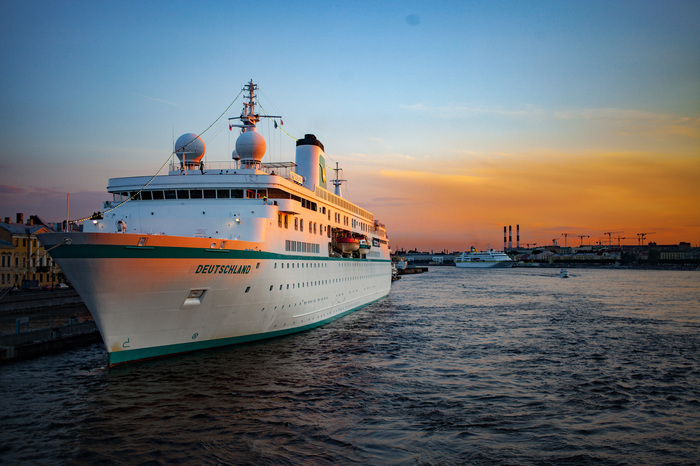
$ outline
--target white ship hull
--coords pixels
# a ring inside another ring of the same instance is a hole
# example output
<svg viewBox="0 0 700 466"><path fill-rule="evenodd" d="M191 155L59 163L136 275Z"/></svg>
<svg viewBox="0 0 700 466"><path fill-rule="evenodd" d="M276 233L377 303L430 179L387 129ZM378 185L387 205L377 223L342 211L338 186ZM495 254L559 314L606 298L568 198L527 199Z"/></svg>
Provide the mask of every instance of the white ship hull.
<svg viewBox="0 0 700 466"><path fill-rule="evenodd" d="M512 267L515 261L476 261L474 262L456 262L455 265L461 268L505 268Z"/></svg>
<svg viewBox="0 0 700 466"><path fill-rule="evenodd" d="M108 190L114 198L104 204L103 211L85 222L81 233L47 233L38 237L89 308L100 331L109 354L109 365L278 336L319 326L389 294L392 272L387 232L373 214L343 198L337 176L335 193L329 192L323 144L311 133L296 141L296 162L262 163L267 144L255 128L261 117L255 110L255 85L251 82L245 86L249 98L235 126L242 129L236 143L233 162L204 162L205 145L199 136L189 133L179 137L174 149L180 163L172 161L167 175L147 176L109 179ZM363 238L367 247L348 249L342 243L348 238Z"/></svg>
<svg viewBox="0 0 700 466"><path fill-rule="evenodd" d="M477 251L473 246L471 251L462 253L454 258L455 266L462 268L503 268L512 267L516 262L503 252L491 250L485 251Z"/></svg>
<svg viewBox="0 0 700 466"><path fill-rule="evenodd" d="M287 256L246 249L249 244L240 244L244 248L232 250L211 249L208 239L160 237L149 238L149 247L138 247L140 235L97 233L53 233L42 235L42 242L47 245L60 245L54 251L55 259L91 311L108 350L110 365L279 336L319 326L387 295L391 285L391 265L389 261ZM193 290L204 293L198 297L190 297ZM63 243L68 237L71 244Z"/></svg>

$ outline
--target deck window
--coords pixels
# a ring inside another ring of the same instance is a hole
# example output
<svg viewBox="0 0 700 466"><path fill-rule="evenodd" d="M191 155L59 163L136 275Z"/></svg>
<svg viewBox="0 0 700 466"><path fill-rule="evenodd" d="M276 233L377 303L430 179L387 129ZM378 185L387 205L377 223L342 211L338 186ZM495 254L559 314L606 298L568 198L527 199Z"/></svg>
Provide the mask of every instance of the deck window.
<svg viewBox="0 0 700 466"><path fill-rule="evenodd" d="M217 198L223 199L226 198L230 198L230 191L227 189L221 189L217 190Z"/></svg>
<svg viewBox="0 0 700 466"><path fill-rule="evenodd" d="M212 189L205 189L203 194L205 199L212 199L216 198L216 191Z"/></svg>
<svg viewBox="0 0 700 466"><path fill-rule="evenodd" d="M202 190L196 189L198 190L190 190L190 198L195 199L201 199L202 197Z"/></svg>
<svg viewBox="0 0 700 466"><path fill-rule="evenodd" d="M190 198L189 194L189 190L177 190L177 198L180 199L188 199Z"/></svg>
<svg viewBox="0 0 700 466"><path fill-rule="evenodd" d="M163 191L152 191L152 199L155 200L160 200L164 199L164 196Z"/></svg>
<svg viewBox="0 0 700 466"><path fill-rule="evenodd" d="M176 194L175 190L165 190L164 193L165 199L176 199Z"/></svg>

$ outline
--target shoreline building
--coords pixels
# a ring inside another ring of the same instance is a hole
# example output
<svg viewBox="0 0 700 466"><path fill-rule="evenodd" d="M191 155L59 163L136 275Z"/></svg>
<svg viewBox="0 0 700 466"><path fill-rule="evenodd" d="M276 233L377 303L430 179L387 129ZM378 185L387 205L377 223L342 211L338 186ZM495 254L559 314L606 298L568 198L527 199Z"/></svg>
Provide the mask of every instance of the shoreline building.
<svg viewBox="0 0 700 466"><path fill-rule="evenodd" d="M0 222L0 288L11 288L15 287L27 289L58 285L60 283L65 283L66 279L60 269L38 241L36 235L49 232L57 231L36 216L31 216L25 225L23 213L16 213L16 223L10 223L10 217L5 217L4 222Z"/></svg>

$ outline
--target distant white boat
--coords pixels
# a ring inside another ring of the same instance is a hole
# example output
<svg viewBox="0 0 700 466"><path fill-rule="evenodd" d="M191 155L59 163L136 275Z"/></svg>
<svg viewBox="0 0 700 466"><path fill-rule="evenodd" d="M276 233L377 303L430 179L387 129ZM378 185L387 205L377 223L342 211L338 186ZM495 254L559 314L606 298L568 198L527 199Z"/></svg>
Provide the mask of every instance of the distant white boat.
<svg viewBox="0 0 700 466"><path fill-rule="evenodd" d="M502 251L497 251L490 249L487 251L477 251L473 246L469 252L464 252L454 258L454 262L457 267L468 268L484 268L507 267L512 267L515 263L515 261Z"/></svg>
<svg viewBox="0 0 700 466"><path fill-rule="evenodd" d="M560 278L569 278L568 270L564 269L563 268L560 272Z"/></svg>

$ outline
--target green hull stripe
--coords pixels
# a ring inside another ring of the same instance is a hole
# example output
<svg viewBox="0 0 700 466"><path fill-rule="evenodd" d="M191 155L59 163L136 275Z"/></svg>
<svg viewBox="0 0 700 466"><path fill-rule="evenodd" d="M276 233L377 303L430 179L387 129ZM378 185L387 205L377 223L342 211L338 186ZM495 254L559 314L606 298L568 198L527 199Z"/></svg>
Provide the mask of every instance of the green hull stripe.
<svg viewBox="0 0 700 466"><path fill-rule="evenodd" d="M146 247L115 245L64 245L53 249L50 253L54 259L68 258L73 259L79 258L152 259L265 259L288 260L313 260L379 262L390 262L390 259L359 259L285 254L248 250L237 250L177 247ZM47 249L54 245L45 245Z"/></svg>
<svg viewBox="0 0 700 466"><path fill-rule="evenodd" d="M349 310L327 319L303 326L270 332L257 334L203 341L169 345L139 349L121 351L109 353L109 367L117 365L140 360L150 359L201 350L238 344L272 338L301 332L324 325L375 302L383 298L378 299Z"/></svg>

